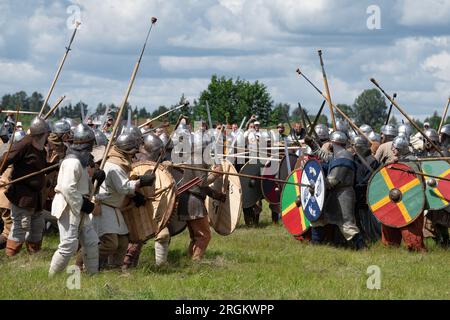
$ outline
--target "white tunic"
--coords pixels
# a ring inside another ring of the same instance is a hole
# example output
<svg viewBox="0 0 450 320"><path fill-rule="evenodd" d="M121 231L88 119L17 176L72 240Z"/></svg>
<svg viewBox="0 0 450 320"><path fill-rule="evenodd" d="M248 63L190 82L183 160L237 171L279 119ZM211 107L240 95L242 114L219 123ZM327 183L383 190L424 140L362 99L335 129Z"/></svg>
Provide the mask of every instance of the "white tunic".
<svg viewBox="0 0 450 320"><path fill-rule="evenodd" d="M96 199L101 201L101 215L92 217L98 236L100 237L105 234L118 234L123 235L128 234L128 229L125 223L120 207L122 206L126 196L133 196L135 192L135 186L137 182L129 180L129 174L120 166L107 161L104 168L106 178L100 188L99 193L96 197Z"/></svg>
<svg viewBox="0 0 450 320"><path fill-rule="evenodd" d="M83 195L89 195L91 182L90 181L87 168L83 168L79 160L74 158L70 158L62 161L59 171L57 180L57 184L55 188L56 193L52 205L51 214L58 219L65 213L70 213L77 219L81 218L80 213L83 201ZM85 219L85 221L89 221L89 219Z"/></svg>

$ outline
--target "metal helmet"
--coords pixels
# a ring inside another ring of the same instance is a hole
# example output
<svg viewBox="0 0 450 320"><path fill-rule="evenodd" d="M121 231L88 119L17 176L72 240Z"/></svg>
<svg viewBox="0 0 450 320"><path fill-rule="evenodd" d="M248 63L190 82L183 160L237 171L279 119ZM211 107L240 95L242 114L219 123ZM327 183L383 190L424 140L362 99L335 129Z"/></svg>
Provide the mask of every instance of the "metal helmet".
<svg viewBox="0 0 450 320"><path fill-rule="evenodd" d="M94 143L95 139L95 135L93 130L88 126L85 124L78 124L73 131L73 144L85 144Z"/></svg>
<svg viewBox="0 0 450 320"><path fill-rule="evenodd" d="M94 129L95 140L95 144L97 145L101 145L106 146L108 143L108 139L104 133L99 129Z"/></svg>
<svg viewBox="0 0 450 320"><path fill-rule="evenodd" d="M372 127L367 124L362 124L364 125L361 125L359 129L365 134L367 135L371 132L373 131Z"/></svg>
<svg viewBox="0 0 450 320"><path fill-rule="evenodd" d="M395 138L392 143L392 149L397 149L400 155L405 155L409 153L410 152L409 147L409 143L405 138L404 136L399 136Z"/></svg>
<svg viewBox="0 0 450 320"><path fill-rule="evenodd" d="M380 134L377 133L373 131L368 135L368 138L373 142L381 142L381 138Z"/></svg>
<svg viewBox="0 0 450 320"><path fill-rule="evenodd" d="M316 133L321 141L325 141L330 139L329 131L327 126L323 124L317 124L314 129Z"/></svg>
<svg viewBox="0 0 450 320"><path fill-rule="evenodd" d="M165 146L167 145L166 150L172 150L174 146L172 141L169 136L166 132L163 132L159 137L159 138L163 143L164 147Z"/></svg>
<svg viewBox="0 0 450 320"><path fill-rule="evenodd" d="M48 123L43 118L39 117L35 117L31 122L30 127L30 135L33 136L51 132L51 129Z"/></svg>
<svg viewBox="0 0 450 320"><path fill-rule="evenodd" d="M16 130L15 134L14 135L14 142L18 142L23 139L26 135L26 133L22 130Z"/></svg>
<svg viewBox="0 0 450 320"><path fill-rule="evenodd" d="M127 153L136 153L138 150L140 142L134 133L130 132L125 132L121 134L120 134L116 140L115 142L115 146L120 150Z"/></svg>
<svg viewBox="0 0 450 320"><path fill-rule="evenodd" d="M347 135L350 139L351 140L357 137L359 135L353 130L349 130L347 133Z"/></svg>
<svg viewBox="0 0 450 320"><path fill-rule="evenodd" d="M398 126L398 135L402 135L403 136L408 140L412 134L414 132L409 124L402 124Z"/></svg>
<svg viewBox="0 0 450 320"><path fill-rule="evenodd" d="M440 131L440 134L444 134L448 136L450 136L450 124L445 124L447 125L443 125Z"/></svg>
<svg viewBox="0 0 450 320"><path fill-rule="evenodd" d="M383 133L384 129L385 131L386 125L383 124L380 128L380 133Z"/></svg>
<svg viewBox="0 0 450 320"><path fill-rule="evenodd" d="M439 142L439 136L436 130L431 128L432 129L427 129L425 132L425 134L432 142L437 143Z"/></svg>
<svg viewBox="0 0 450 320"><path fill-rule="evenodd" d="M343 145L347 144L348 140L348 139L347 135L343 132L339 131L336 131L332 133L330 137L330 141L334 143L345 144Z"/></svg>
<svg viewBox="0 0 450 320"><path fill-rule="evenodd" d="M152 160L156 161L161 152L162 148L163 150L164 145L163 141L157 136L153 133L148 133L148 134L144 136L144 149L147 153L152 159Z"/></svg>
<svg viewBox="0 0 450 320"><path fill-rule="evenodd" d="M357 152L361 155L365 155L370 149L369 141L364 137L359 135L356 135L352 140L352 142Z"/></svg>
<svg viewBox="0 0 450 320"><path fill-rule="evenodd" d="M60 119L63 120L69 123L70 125L71 130L73 131L77 125L77 122L74 120L70 118L64 118Z"/></svg>
<svg viewBox="0 0 450 320"><path fill-rule="evenodd" d="M389 136L396 137L398 135L398 131L396 127L392 125L389 124L384 127L382 132L385 136Z"/></svg>
<svg viewBox="0 0 450 320"><path fill-rule="evenodd" d="M70 132L71 130L71 124L67 121L64 119L63 119L56 121L53 125L53 130L51 131L57 134L65 134Z"/></svg>

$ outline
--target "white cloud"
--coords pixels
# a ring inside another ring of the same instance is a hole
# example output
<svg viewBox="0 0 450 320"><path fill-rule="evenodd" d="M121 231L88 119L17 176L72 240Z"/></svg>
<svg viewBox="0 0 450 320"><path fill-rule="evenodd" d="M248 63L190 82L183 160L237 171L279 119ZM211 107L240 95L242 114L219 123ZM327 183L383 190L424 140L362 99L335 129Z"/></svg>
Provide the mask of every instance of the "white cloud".
<svg viewBox="0 0 450 320"><path fill-rule="evenodd" d="M424 70L432 73L436 77L441 80L445 81L450 82L450 54L447 50L437 54L432 55L425 60L422 66Z"/></svg>
<svg viewBox="0 0 450 320"><path fill-rule="evenodd" d="M401 12L399 23L408 26L422 26L445 25L449 25L450 7L450 2L447 0L429 0L425 1L417 0L404 0L399 4Z"/></svg>

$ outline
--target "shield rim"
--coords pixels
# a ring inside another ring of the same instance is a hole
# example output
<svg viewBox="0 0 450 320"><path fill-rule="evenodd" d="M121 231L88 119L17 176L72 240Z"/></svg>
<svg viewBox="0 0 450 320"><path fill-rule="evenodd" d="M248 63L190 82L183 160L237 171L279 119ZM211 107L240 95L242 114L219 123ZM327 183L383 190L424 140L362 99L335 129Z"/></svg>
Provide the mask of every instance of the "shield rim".
<svg viewBox="0 0 450 320"><path fill-rule="evenodd" d="M303 231L305 232L298 234L293 234L289 232L286 227L285 228L290 235L294 237L302 236L312 227L311 222L306 216L302 207L303 214L304 214L306 219L310 222L310 226L308 226L308 228ZM295 173L295 171L300 170L302 170L302 175L303 173L303 168L296 168L298 169L294 169L288 177L288 180L291 176L291 175ZM285 187L289 184L285 184L283 185L282 194L283 194ZM282 213L281 200L281 196L280 198L280 203L281 215ZM283 223L283 226L285 226L284 221ZM281 216L281 220L283 221L282 218ZM301 194L300 195L301 197Z"/></svg>
<svg viewBox="0 0 450 320"><path fill-rule="evenodd" d="M421 214L421 213L417 214L417 216L408 223L400 226L396 226L383 223L373 212L369 203L369 188L375 175L380 172L383 168L389 165L396 164L401 164L405 165L412 170L412 168L404 162L399 162L395 163L390 163L383 166L374 171L368 182L366 194L366 200L368 208L371 213L377 220L379 222L383 225L387 226L388 227L399 229L407 226L414 222L417 218L418 219ZM422 214L425 208L426 198L423 183L421 183L421 187L423 196L423 199L421 209ZM421 180L420 178L417 179Z"/></svg>
<svg viewBox="0 0 450 320"><path fill-rule="evenodd" d="M450 201L448 201L448 204L438 208L429 208L427 209L435 211L442 210L449 207L450 205ZM425 193L426 203L428 204L427 190L430 188L427 184L425 184L424 193ZM447 163L447 164L449 163L443 160L435 160L433 161L427 161L427 163L433 163L440 162ZM421 168L422 172L426 173L422 166ZM450 164L449 167L450 169ZM433 174L432 172L431 174Z"/></svg>
<svg viewBox="0 0 450 320"><path fill-rule="evenodd" d="M319 220L323 213L324 205L325 207L326 196L325 179L325 175L322 167L317 159L309 159L305 164L303 168L302 176L301 176L303 179L303 174L305 171L306 166L311 162L316 162L318 165L322 174L323 180L323 193L324 195L323 199L322 208L320 208L320 213L315 220L313 220L308 217L309 213L307 215L305 209L304 207L303 209L303 204L302 202L302 207L305 215L311 223L312 222L316 222Z"/></svg>
<svg viewBox="0 0 450 320"><path fill-rule="evenodd" d="M238 213L237 220L235 227L232 229L230 233L225 233L219 232L211 222L209 211L208 209L208 211L209 225L213 228L215 232L222 236L226 236L230 235L236 230L241 218L242 207L243 203L243 198L242 187L240 187L241 193L240 197L240 201ZM229 164L228 165L234 169L233 173L237 173L237 171L233 164L229 161L227 159L223 159L222 162L222 166L224 162L225 163ZM209 209L209 201L213 201L215 199L210 199L209 195L205 201L206 208ZM238 179L239 181L239 185L240 183L240 179ZM224 176L223 174L222 177Z"/></svg>
<svg viewBox="0 0 450 320"><path fill-rule="evenodd" d="M265 180L263 180L262 179L260 183L261 191L262 195L263 193L263 198L268 202L271 204L275 204L273 205L280 204L281 202L281 194L280 192L279 201L277 202L271 202L266 195L266 194L264 191L263 184ZM278 169L276 175L273 177L269 177L272 178L279 179L279 169L281 165L281 161L278 165ZM262 168L265 168L266 164L267 164L271 161L269 159L263 166ZM266 181L270 181L268 180L266 180ZM261 176L263 177L262 174ZM275 183L274 181L273 183Z"/></svg>

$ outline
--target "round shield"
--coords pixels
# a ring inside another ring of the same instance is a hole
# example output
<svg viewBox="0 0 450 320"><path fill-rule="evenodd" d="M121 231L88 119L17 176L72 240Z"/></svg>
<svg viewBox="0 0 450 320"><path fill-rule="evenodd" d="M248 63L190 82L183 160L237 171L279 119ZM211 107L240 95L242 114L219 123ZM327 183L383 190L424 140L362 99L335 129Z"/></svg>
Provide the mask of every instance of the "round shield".
<svg viewBox="0 0 450 320"><path fill-rule="evenodd" d="M434 210L438 210L443 209L449 205L450 201L450 181L441 180L436 178L425 177L426 181L425 188L425 195L427 203L429 209ZM450 178L450 164L445 161L440 160L438 161L428 161L422 162L421 166L423 173L428 174L439 177L446 178Z"/></svg>
<svg viewBox="0 0 450 320"><path fill-rule="evenodd" d="M173 178L169 171L164 165L160 164L155 172L156 178L153 186L143 187L138 189L146 198L147 200L144 206L136 207L133 202L123 210L123 216L129 230L129 237L132 242L147 240L157 235L167 224L173 213L176 200L176 186ZM155 162L147 161L142 161L132 164L131 178L144 175L151 172L155 166Z"/></svg>
<svg viewBox="0 0 450 320"><path fill-rule="evenodd" d="M321 165L316 159L312 159L307 161L303 169L301 179L301 183L310 186L301 186L301 202L303 210L305 215L309 221L317 221L321 215L324 203L325 195L325 177Z"/></svg>
<svg viewBox="0 0 450 320"><path fill-rule="evenodd" d="M286 180L291 173L294 169L296 163L298 159L298 156L294 154L290 153L287 157L286 154L282 159L280 163L280 165L278 177L280 180ZM289 167L287 161L289 158ZM291 172L289 170L290 167Z"/></svg>
<svg viewBox="0 0 450 320"><path fill-rule="evenodd" d="M176 204L173 213L167 225L171 237L173 237L181 233L187 228L187 224L186 221L180 220L179 221L178 212L178 201L177 199ZM172 175L176 183L177 187L181 186L183 183L182 179L183 177L183 170L178 168L172 167L168 167L169 171Z"/></svg>
<svg viewBox="0 0 450 320"><path fill-rule="evenodd" d="M249 208L253 206L260 200L263 198L263 194L262 194L260 182L256 179L249 178L243 177L239 177L241 185L243 197L242 202L242 208ZM256 163L248 162L241 168L240 173L243 174L255 176L261 176L261 172L262 166L258 160Z"/></svg>
<svg viewBox="0 0 450 320"><path fill-rule="evenodd" d="M283 188L281 196L281 200L282 220L285 227L289 233L295 236L301 236L308 230L310 226L310 222L305 215L301 205L300 195L301 193L301 189L299 185L285 184ZM297 169L292 172L292 174L288 177L287 181L295 183L300 183L302 174L302 169Z"/></svg>
<svg viewBox="0 0 450 320"><path fill-rule="evenodd" d="M269 203L274 204L278 204L280 201L282 185L280 187L280 183L270 180L262 180L261 183L262 192L264 197ZM278 179L279 161L268 161L265 165L262 172L262 176L273 179L273 178Z"/></svg>
<svg viewBox="0 0 450 320"><path fill-rule="evenodd" d="M220 175L210 187L215 190L226 194L226 199L224 202L207 197L206 202L210 224L217 233L224 236L231 234L235 229L240 219L240 214L242 206L242 193L241 184L238 176L224 175ZM232 163L226 160L222 160L222 171L224 172L237 173Z"/></svg>
<svg viewBox="0 0 450 320"><path fill-rule="evenodd" d="M404 171L412 171L413 169L407 165L402 163L393 163L379 169L372 175L368 185L367 196L368 205L375 217L384 225L396 228L403 227L411 223L420 215L423 210L425 202L425 196L423 186L421 180L415 175Z"/></svg>

